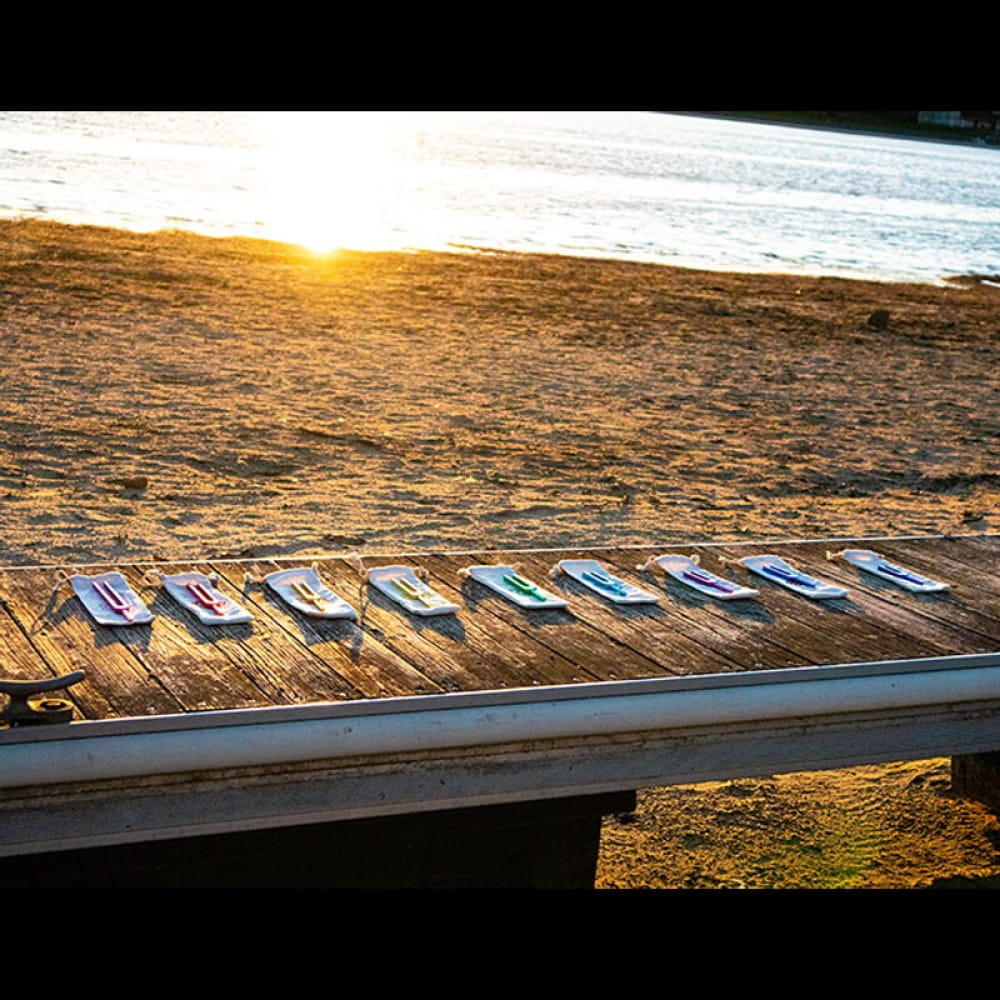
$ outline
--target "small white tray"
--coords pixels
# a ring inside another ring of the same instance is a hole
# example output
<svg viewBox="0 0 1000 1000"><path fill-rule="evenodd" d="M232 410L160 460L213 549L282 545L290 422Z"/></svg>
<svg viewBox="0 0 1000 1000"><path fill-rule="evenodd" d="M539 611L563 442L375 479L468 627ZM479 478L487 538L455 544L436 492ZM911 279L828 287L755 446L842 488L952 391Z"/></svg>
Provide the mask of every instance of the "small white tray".
<svg viewBox="0 0 1000 1000"><path fill-rule="evenodd" d="M316 570L311 567L300 567L273 572L264 577L265 581L269 588L291 607L310 617L326 619L357 619L357 614L351 605L332 591L322 580Z"/></svg>
<svg viewBox="0 0 1000 1000"><path fill-rule="evenodd" d="M614 603L623 604L658 603L660 599L657 595L647 592L610 573L597 560L562 560L557 564L557 568L601 596Z"/></svg>
<svg viewBox="0 0 1000 1000"><path fill-rule="evenodd" d="M841 598L847 596L848 590L842 587L826 583L796 568L775 554L758 555L740 559L741 564L762 577L785 588L810 599L822 599Z"/></svg>
<svg viewBox="0 0 1000 1000"><path fill-rule="evenodd" d="M418 577L412 567L399 565L377 567L368 571L368 581L389 598L414 615L431 616L455 613L460 610L459 606L448 601L437 593ZM397 588L397 582L410 589L419 596L419 600L410 597Z"/></svg>
<svg viewBox="0 0 1000 1000"><path fill-rule="evenodd" d="M205 625L226 625L250 622L253 618L251 613L219 591L209 577L203 574L191 571L172 575L163 578L163 585L175 600L198 618ZM218 613L210 608L202 606L188 588L189 584L200 585L211 598L224 602L220 605Z"/></svg>
<svg viewBox="0 0 1000 1000"><path fill-rule="evenodd" d="M725 579L700 567L697 562L689 557L678 554L668 554L656 558L654 562L666 572L683 584L703 594L722 600L747 599L757 597L758 591Z"/></svg>
<svg viewBox="0 0 1000 1000"><path fill-rule="evenodd" d="M149 623L154 616L134 592L123 575L116 571L93 576L77 575L70 577L71 586L89 614L99 625L124 626ZM129 608L124 611L114 611L101 594L102 589L107 593L110 588L111 600L116 603L120 602Z"/></svg>
<svg viewBox="0 0 1000 1000"><path fill-rule="evenodd" d="M510 565L476 565L468 569L468 575L517 605L531 609L559 609L568 607L568 602L525 579ZM523 581L531 585L541 598L524 591L517 586L518 581ZM508 582L513 579L515 583Z"/></svg>
<svg viewBox="0 0 1000 1000"><path fill-rule="evenodd" d="M869 550L849 549L840 553L847 562L888 582L915 593L931 593L949 590L951 585L930 578L889 561L877 553Z"/></svg>

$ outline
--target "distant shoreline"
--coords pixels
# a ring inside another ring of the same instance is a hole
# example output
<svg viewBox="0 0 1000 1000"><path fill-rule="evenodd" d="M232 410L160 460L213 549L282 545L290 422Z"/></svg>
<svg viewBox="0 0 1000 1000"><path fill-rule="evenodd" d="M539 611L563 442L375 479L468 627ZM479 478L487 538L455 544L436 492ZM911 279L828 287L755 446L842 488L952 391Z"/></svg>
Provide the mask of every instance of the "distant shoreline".
<svg viewBox="0 0 1000 1000"><path fill-rule="evenodd" d="M553 258L571 261L618 263L666 268L710 274L774 277L800 280L832 279L893 285L944 287L950 284L993 282L1000 281L1000 276L989 273L972 273L904 276L859 271L855 273L805 270L797 271L746 265L742 267L688 263L664 259L649 259L565 251L483 246L461 243L449 243L441 247L405 247L393 249L361 249L349 247L339 247L323 253L285 239L261 235L208 233L180 227L134 230L97 222L69 222L40 215L22 214L7 216L0 214L0 226L37 224L83 230L105 231L109 233L152 239L173 234L212 241L247 241L286 249L315 259L331 259L343 254L373 255L420 254L501 256L506 255L527 258Z"/></svg>
<svg viewBox="0 0 1000 1000"><path fill-rule="evenodd" d="M793 112L776 112L772 114L712 111L694 112L671 112L666 113L725 120L792 127L810 130L912 140L991 149L1000 149L1000 134L988 135L970 130L949 129L945 126L925 125L915 122L912 127L891 128L884 125L868 125L861 121L844 124L825 122L808 117L799 117Z"/></svg>

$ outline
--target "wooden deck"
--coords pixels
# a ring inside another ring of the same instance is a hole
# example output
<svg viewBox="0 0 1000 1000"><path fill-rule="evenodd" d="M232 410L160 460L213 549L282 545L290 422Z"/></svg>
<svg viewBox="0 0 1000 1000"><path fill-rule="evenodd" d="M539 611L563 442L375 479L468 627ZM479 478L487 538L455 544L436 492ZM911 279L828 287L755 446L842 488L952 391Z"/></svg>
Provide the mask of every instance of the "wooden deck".
<svg viewBox="0 0 1000 1000"><path fill-rule="evenodd" d="M67 584L53 596L57 567L0 570L0 671L5 678L37 679L84 669L88 677L69 692L78 712L74 724L0 730L0 854L170 836L619 791L660 783L912 757L1000 751L1000 535L981 535L546 551L427 553L365 558L366 568L398 562L426 569L431 585L462 607L454 616L412 617L365 582L346 557L317 560L322 578L359 611L360 621L321 621L296 614L258 583L244 584L250 561L154 565L160 574L192 569L220 575L220 588L254 612L253 623L205 627L142 576L153 564L87 567L87 573L119 568L156 616L151 624L118 628L94 625ZM806 725L804 708L785 720L773 705L748 721L735 710L660 723L680 693L742 698L744 689L773 698L777 680L795 686L813 676L845 683L950 669L956 679L971 667L986 693L915 696L903 711L880 704L838 708ZM211 730L225 737L285 724L310 728L316 751L274 757L213 757L203 748L190 751L202 767L182 763L184 744ZM725 602L700 595L661 574L636 571L647 557L667 552L698 553L704 567L758 588L759 599ZM566 611L524 611L460 573L471 564L505 562L570 601ZM771 552L850 591L842 600L810 601L719 560ZM616 606L565 576L549 579L549 570L563 558L598 558L613 571L662 596L659 605ZM844 547L864 547L953 585L948 593L917 596L825 556ZM99 778L82 777L72 768L116 740L123 740L115 765ZM483 730L483 747L435 733L445 720L466 718ZM619 733L605 726L604 716L623 701L651 708ZM564 713L579 703L581 718L532 731L534 713L552 705ZM25 758L53 756L50 772L38 780L14 777ZM491 737L490 726L505 712L511 728ZM312 560L280 560L266 568L309 564ZM410 726L410 744L391 734ZM115 812L127 800L130 820ZM217 805L222 781L229 798ZM163 767L147 766L161 752Z"/></svg>
<svg viewBox="0 0 1000 1000"><path fill-rule="evenodd" d="M371 587L343 557L318 560L320 575L359 611L360 621L323 621L299 615L260 584L243 582L252 564L242 561L154 565L161 574L192 569L221 576L220 588L254 612L252 624L219 627L202 625L157 586L142 582L147 565L119 566L156 616L152 624L117 628L94 625L67 584L52 598L56 569L0 570L0 640L5 678L39 678L84 668L88 679L71 690L80 718L91 720L558 685L994 652L1000 649L1000 536L975 536L865 542L896 561L952 582L953 591L938 595L914 595L824 556L849 544L841 541L619 549L422 554L365 559L367 568L398 562L424 567L434 588L463 607L456 615L425 618L411 616ZM760 599L725 602L701 595L661 574L635 571L647 557L668 551L699 552L703 566L760 589ZM810 601L718 560L758 553L767 549L851 591L845 600ZM569 610L523 611L475 581L459 576L464 566L504 561L570 600ZM662 596L660 605L621 606L608 602L565 575L551 581L547 574L559 559L598 558L613 570ZM303 564L289 559L266 568Z"/></svg>

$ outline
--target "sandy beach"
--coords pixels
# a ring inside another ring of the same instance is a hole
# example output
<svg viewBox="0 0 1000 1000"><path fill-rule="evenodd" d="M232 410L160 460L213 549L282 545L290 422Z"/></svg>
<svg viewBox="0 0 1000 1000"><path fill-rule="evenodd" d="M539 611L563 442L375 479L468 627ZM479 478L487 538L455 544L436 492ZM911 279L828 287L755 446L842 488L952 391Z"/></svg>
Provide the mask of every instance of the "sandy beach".
<svg viewBox="0 0 1000 1000"><path fill-rule="evenodd" d="M322 257L282 244L171 233L147 235L37 221L0 221L0 565L27 565L131 559L283 555L752 539L826 538L1000 530L1000 287L974 279L938 286L683 270L658 265L499 253L341 253ZM951 796L948 761L936 760L644 791L636 814L607 820L598 878L600 887L1000 887L1000 822L986 808Z"/></svg>

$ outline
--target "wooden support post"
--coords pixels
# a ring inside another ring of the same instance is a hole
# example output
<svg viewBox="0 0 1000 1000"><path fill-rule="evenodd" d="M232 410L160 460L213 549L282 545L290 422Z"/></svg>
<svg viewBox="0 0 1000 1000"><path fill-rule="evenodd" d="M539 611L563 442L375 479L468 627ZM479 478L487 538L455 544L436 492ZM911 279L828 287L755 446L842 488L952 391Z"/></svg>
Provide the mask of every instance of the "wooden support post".
<svg viewBox="0 0 1000 1000"><path fill-rule="evenodd" d="M1000 813L1000 751L991 753L963 755L952 757L952 787L957 794L981 802L993 811Z"/></svg>

